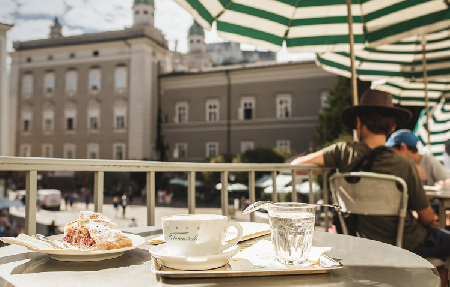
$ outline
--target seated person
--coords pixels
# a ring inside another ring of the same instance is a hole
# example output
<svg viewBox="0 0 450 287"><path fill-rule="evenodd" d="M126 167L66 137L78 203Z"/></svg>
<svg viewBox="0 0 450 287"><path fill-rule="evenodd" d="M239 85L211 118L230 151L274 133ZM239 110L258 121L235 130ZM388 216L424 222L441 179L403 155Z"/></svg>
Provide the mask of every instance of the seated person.
<svg viewBox="0 0 450 287"><path fill-rule="evenodd" d="M392 148L398 155L404 156L410 159L422 169L425 177L424 184L433 186L437 183L444 184L448 176L444 167L436 158L429 154L419 154L416 146L419 138L413 134L410 130L406 129L402 129L395 132L390 136L385 145Z"/></svg>
<svg viewBox="0 0 450 287"><path fill-rule="evenodd" d="M355 142L339 142L320 151L295 159L291 164L298 164L311 163L332 168L338 168L340 172L351 172L361 159L373 149L384 145L388 136L393 132L398 124L404 123L410 120L411 114L408 110L396 107L392 103L392 94L374 90L367 90L362 97L359 105L344 109L341 114L341 119L346 126L356 130L359 141ZM408 210L405 220L403 239L403 247L425 258L434 256L441 257L450 255L450 231L429 226L434 222L435 215L430 205L417 170L412 161L389 150L382 150L375 158L371 171L384 174L391 174L401 178L407 183L409 197L408 202ZM368 216L358 215L357 231L364 237L394 245L397 233L398 218L390 216ZM412 211L417 211L418 219L413 216Z"/></svg>

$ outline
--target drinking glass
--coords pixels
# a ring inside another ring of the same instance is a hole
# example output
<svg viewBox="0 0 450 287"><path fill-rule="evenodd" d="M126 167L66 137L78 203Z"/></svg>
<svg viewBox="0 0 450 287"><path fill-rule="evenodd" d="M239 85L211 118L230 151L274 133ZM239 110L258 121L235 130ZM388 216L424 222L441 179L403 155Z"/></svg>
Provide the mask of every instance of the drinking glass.
<svg viewBox="0 0 450 287"><path fill-rule="evenodd" d="M276 258L279 262L290 265L294 265L303 264L308 258L312 242L315 220L315 210L316 206L302 203L274 203L269 206L269 219L271 230L271 236Z"/></svg>

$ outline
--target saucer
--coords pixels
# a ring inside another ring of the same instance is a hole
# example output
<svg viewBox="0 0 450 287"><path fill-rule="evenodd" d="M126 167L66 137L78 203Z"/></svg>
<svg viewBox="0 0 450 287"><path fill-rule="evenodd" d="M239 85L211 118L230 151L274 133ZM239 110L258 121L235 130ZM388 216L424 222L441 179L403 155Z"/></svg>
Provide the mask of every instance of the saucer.
<svg viewBox="0 0 450 287"><path fill-rule="evenodd" d="M170 268L184 270L206 270L221 267L228 263L228 260L239 252L240 248L236 245L224 251L214 255L206 256L176 256L171 253L166 243L151 248L150 252L154 257L162 261L165 266Z"/></svg>

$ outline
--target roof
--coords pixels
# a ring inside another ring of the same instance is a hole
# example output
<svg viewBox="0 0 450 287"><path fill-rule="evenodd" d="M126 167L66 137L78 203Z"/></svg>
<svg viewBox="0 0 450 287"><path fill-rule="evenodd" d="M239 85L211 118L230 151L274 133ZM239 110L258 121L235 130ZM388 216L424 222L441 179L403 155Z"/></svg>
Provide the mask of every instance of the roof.
<svg viewBox="0 0 450 287"><path fill-rule="evenodd" d="M188 34L188 36L193 35L198 35L205 36L205 34L203 29L195 20L193 24L189 29Z"/></svg>
<svg viewBox="0 0 450 287"><path fill-rule="evenodd" d="M13 43L13 48L17 51L64 46L96 43L116 41L123 41L128 39L141 38L148 38L163 48L168 49L168 45L161 31L153 27L147 26L134 26L136 27L127 28L123 30L94 33L85 34L73 36L44 39L34 40L21 42L19 41Z"/></svg>
<svg viewBox="0 0 450 287"><path fill-rule="evenodd" d="M192 75L209 73L213 73L229 71L240 70L246 70L263 68L272 67L278 67L294 65L305 64L313 64L316 62L313 60L301 60L299 61L280 62L272 61L268 61L253 63L238 64L234 65L221 66L213 67L208 69L204 69L201 71L189 72L191 71L179 72L174 72L170 73L162 74L158 77L165 77L185 75ZM330 75L334 75L331 72Z"/></svg>
<svg viewBox="0 0 450 287"><path fill-rule="evenodd" d="M154 6L154 0L134 0L134 2L133 6L137 4L146 4Z"/></svg>

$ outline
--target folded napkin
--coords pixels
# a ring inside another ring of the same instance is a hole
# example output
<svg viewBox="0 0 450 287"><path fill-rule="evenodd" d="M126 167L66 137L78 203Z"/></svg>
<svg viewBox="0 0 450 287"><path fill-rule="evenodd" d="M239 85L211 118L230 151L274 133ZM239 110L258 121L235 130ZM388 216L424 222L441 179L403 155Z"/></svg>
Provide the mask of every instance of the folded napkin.
<svg viewBox="0 0 450 287"><path fill-rule="evenodd" d="M316 247L312 246L310 252L308 259L304 264L298 265L285 265L279 262L275 258L275 251L274 253L272 242L267 240L260 240L252 246L242 251L229 260L232 270L251 270L253 269L280 270L305 268L309 268L315 266L320 266L320 258L323 253L331 250L331 247Z"/></svg>
<svg viewBox="0 0 450 287"><path fill-rule="evenodd" d="M270 225L265 223L243 222L238 222L243 228L243 236L240 241L243 241L265 235L270 234ZM232 227L227 231L225 241L227 242L232 240L236 237L238 233L236 228ZM161 235L148 241L147 242L151 244L161 244L165 243L164 237L165 236Z"/></svg>
<svg viewBox="0 0 450 287"><path fill-rule="evenodd" d="M24 234L20 234L16 237L1 237L0 240L6 243L10 244L14 244L24 246L31 250L38 251L44 251L48 250L55 251L53 250L70 251L79 251L78 248L64 244L64 242L56 240L41 240L34 237Z"/></svg>

